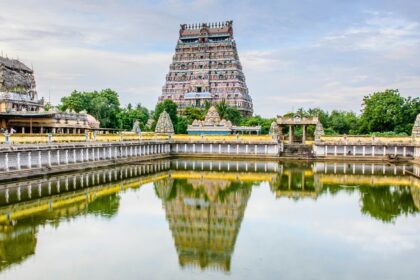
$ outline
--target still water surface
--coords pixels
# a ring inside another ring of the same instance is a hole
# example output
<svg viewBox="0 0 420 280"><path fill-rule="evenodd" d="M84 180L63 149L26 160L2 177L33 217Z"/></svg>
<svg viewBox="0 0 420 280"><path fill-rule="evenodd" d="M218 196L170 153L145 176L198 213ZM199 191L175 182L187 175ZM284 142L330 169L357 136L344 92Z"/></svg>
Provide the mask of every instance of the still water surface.
<svg viewBox="0 0 420 280"><path fill-rule="evenodd" d="M418 279L420 272L420 180L408 175L416 167L375 164L331 163L294 163L188 160L177 159L170 161L159 161L146 164L122 166L0 184L0 279L7 279L287 279Z"/></svg>

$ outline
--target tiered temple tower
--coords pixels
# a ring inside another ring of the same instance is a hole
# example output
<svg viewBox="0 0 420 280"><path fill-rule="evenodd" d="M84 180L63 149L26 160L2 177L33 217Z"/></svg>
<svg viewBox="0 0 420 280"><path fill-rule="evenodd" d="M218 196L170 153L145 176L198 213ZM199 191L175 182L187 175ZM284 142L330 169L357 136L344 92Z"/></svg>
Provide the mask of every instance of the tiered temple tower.
<svg viewBox="0 0 420 280"><path fill-rule="evenodd" d="M235 107L240 111L243 116L251 116L253 112L253 107L252 100L248 92L244 76L233 36L232 21L228 21L220 23L204 23L190 25L182 24L179 32L179 38L169 73L166 77L166 82L162 90L162 94L159 98L159 102L170 99L177 103L180 114L187 106L198 107L203 107L207 100L213 104L225 100L228 105Z"/></svg>

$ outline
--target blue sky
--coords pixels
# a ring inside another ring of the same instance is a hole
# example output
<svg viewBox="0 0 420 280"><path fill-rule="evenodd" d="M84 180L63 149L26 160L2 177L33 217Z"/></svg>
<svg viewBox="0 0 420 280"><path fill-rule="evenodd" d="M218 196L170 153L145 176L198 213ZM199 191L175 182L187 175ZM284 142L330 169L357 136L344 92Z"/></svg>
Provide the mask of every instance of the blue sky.
<svg viewBox="0 0 420 280"><path fill-rule="evenodd" d="M180 24L233 20L235 37L250 93L254 101L255 113L269 117L302 107L320 107L328 110L337 109L360 111L361 99L367 94L389 88L398 88L404 96L420 96L420 1L321 1L225 1L214 0L192 1L86 1L0 0L0 49L10 57L18 58L35 69L39 94L57 104L61 97L75 90L98 90L109 87L119 92L123 104L140 102L149 108L153 108L161 91L174 52Z"/></svg>

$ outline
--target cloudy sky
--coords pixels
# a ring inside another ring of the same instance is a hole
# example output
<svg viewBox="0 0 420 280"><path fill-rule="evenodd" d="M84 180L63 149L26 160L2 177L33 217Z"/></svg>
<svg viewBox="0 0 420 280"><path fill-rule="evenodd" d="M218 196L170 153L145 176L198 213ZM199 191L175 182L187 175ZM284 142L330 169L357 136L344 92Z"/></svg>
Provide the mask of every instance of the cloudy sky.
<svg viewBox="0 0 420 280"><path fill-rule="evenodd" d="M75 0L70 1L24 0L0 0L0 51L10 57L20 59L35 70L39 94L56 105L62 97L75 89L83 91L111 88L119 92L123 104L140 102L149 108L153 108L161 92L178 36L179 24L233 20L235 37L250 93L254 101L255 113L268 117L294 110L300 107L320 107L328 110L337 109L359 111L362 97L372 92L395 87L405 96L420 96L420 0L365 0L269 1L241 0L164 1L156 0L147 1Z"/></svg>

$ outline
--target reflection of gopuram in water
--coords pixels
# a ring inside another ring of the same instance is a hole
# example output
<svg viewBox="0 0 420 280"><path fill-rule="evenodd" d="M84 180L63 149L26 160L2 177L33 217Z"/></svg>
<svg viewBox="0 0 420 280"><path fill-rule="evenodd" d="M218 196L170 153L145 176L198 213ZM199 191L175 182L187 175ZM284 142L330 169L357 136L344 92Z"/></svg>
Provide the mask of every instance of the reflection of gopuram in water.
<svg viewBox="0 0 420 280"><path fill-rule="evenodd" d="M200 267L202 269L212 269L224 271L230 271L230 264L236 240L252 188L256 184L252 180L264 177L268 180L273 175L261 173L241 173L236 171L246 167L244 162L222 162L214 164L209 161L201 161L196 168L195 162L174 162L173 166L177 166L182 170L173 170L170 180L163 181L155 184L155 188L158 195L162 200L163 204L178 254L180 266ZM204 170L213 169L209 164L216 165L215 169L227 164L232 165L235 172L187 171L188 165L194 165L194 169Z"/></svg>
<svg viewBox="0 0 420 280"><path fill-rule="evenodd" d="M94 169L86 172L57 175L46 178L41 178L18 182L5 183L0 185L0 272L11 265L20 263L35 253L37 240L36 235L40 225L48 224L54 226L59 226L60 221L72 219L80 215L99 215L110 218L117 213L120 199L119 193L130 188L137 188L146 183L161 179L167 175L161 173L169 168L169 161L158 161L152 164L131 165L102 169Z"/></svg>

